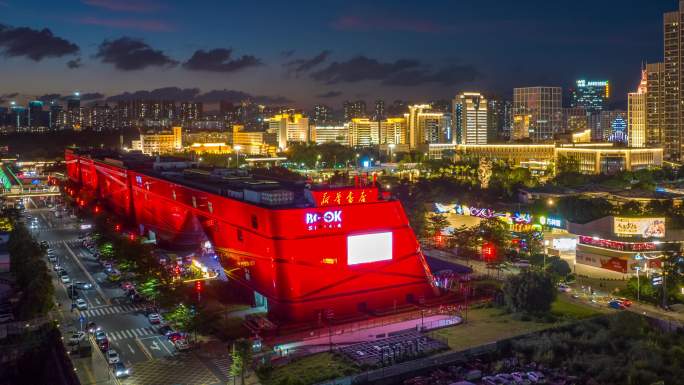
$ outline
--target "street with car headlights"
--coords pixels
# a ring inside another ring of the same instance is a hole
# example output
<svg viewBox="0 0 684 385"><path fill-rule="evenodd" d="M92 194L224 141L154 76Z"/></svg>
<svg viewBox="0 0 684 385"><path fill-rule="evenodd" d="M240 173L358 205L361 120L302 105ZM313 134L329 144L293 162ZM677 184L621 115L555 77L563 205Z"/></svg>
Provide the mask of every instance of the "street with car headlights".
<svg viewBox="0 0 684 385"><path fill-rule="evenodd" d="M87 226L75 217L63 212L55 214L60 209L41 207L32 204L27 206L26 222L38 241L47 244L50 269L54 275L55 295L61 317L60 327L67 347L77 352L76 344L69 341L74 332L84 331L88 338L79 345L91 343L93 355L84 358L72 351L71 356L82 383L113 383L136 384L165 383L196 383L209 384L227 381L226 367L215 360L202 358L194 352L181 352L160 330L164 320L156 320L150 304L133 302L119 282L112 282L105 272L105 267L85 245ZM69 280L62 278L61 275L67 275ZM74 291L70 297L69 290Z"/></svg>

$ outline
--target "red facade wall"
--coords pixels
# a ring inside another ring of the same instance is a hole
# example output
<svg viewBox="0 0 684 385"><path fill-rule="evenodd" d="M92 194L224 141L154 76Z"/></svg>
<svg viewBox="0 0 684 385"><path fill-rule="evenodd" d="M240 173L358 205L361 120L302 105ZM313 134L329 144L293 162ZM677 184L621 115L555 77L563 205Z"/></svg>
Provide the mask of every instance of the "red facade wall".
<svg viewBox="0 0 684 385"><path fill-rule="evenodd" d="M81 180L83 188L98 191L98 196L123 211L130 206L136 223L154 232L159 239L179 243L198 244L206 235L219 253L224 268L230 272L230 278L238 281L268 298L270 314L277 318L300 321L317 319L320 313L331 309L337 317L354 315L361 311L387 309L435 295L430 273L400 203L396 201L384 201L317 208L271 209L216 195L153 177L137 171L123 169L86 158L79 158L79 166L66 166L71 180ZM347 236L377 232L392 232L392 260L352 265L347 264ZM332 228L307 224L307 216L322 215L331 210L340 218ZM369 192L377 195L376 188ZM129 188L123 188L127 180Z"/></svg>

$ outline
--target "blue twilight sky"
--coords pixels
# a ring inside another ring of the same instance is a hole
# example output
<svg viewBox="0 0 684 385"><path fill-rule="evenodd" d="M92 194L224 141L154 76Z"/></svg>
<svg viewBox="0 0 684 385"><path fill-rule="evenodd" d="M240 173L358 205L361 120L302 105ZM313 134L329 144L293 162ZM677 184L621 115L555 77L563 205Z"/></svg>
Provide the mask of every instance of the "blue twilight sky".
<svg viewBox="0 0 684 385"><path fill-rule="evenodd" d="M75 90L91 94L93 100L135 91L165 88L150 95L171 97L181 95L211 102L221 98L237 100L248 95L267 102L286 102L306 108L319 101L338 107L342 100L362 98L370 102L374 99L422 101L451 97L461 91L478 91L508 96L515 86L544 85L570 87L575 78L611 79L617 102L626 99L625 93L637 86L641 62L662 60L662 12L677 9L676 0L585 0L563 1L541 0L453 0L393 1L321 0L317 1L159 0L0 0L0 99L4 101L51 94L67 94Z"/></svg>

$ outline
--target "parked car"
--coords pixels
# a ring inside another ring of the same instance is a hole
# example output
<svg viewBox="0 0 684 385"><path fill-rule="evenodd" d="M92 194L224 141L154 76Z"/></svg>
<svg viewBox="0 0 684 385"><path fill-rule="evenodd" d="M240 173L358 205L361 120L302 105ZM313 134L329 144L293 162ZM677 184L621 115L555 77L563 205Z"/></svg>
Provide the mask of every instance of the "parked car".
<svg viewBox="0 0 684 385"><path fill-rule="evenodd" d="M81 298L77 298L76 301L76 307L80 310L87 310L88 306L85 300Z"/></svg>
<svg viewBox="0 0 684 385"><path fill-rule="evenodd" d="M57 257L54 255L48 255L48 260L53 263L57 262Z"/></svg>
<svg viewBox="0 0 684 385"><path fill-rule="evenodd" d="M511 375L513 379L516 383L521 383L525 381L528 381L527 376L525 373L521 372L512 372Z"/></svg>
<svg viewBox="0 0 684 385"><path fill-rule="evenodd" d="M95 337L96 341L99 342L107 339L106 333L104 331L100 330L98 330L97 332L96 330Z"/></svg>
<svg viewBox="0 0 684 385"><path fill-rule="evenodd" d="M86 338L86 333L81 331L74 331L70 337L69 340L69 345L76 345L78 344Z"/></svg>
<svg viewBox="0 0 684 385"><path fill-rule="evenodd" d="M63 284L67 284L71 282L71 281L69 276L65 274L60 276L60 279Z"/></svg>
<svg viewBox="0 0 684 385"><path fill-rule="evenodd" d="M152 313L148 315L148 319L151 324L160 324L162 320L161 316L157 313Z"/></svg>
<svg viewBox="0 0 684 385"><path fill-rule="evenodd" d="M132 282L126 281L120 284L121 289L125 291L124 292L128 293L131 290L135 288L135 286Z"/></svg>
<svg viewBox="0 0 684 385"><path fill-rule="evenodd" d="M107 338L104 339L98 342L98 345L101 350L101 351L105 352L108 351L109 347L109 342Z"/></svg>
<svg viewBox="0 0 684 385"><path fill-rule="evenodd" d="M174 332L170 325L164 325L160 327L159 327L158 331L161 335L165 335L166 336L171 333Z"/></svg>
<svg viewBox="0 0 684 385"><path fill-rule="evenodd" d="M113 349L109 349L107 352L107 359L109 364L115 364L121 361L119 355L117 351Z"/></svg>
<svg viewBox="0 0 684 385"><path fill-rule="evenodd" d="M88 290L93 288L93 285L90 283L88 282L78 281L74 283L75 287L79 289Z"/></svg>
<svg viewBox="0 0 684 385"><path fill-rule="evenodd" d="M180 339L174 342L174 344L175 348L179 351L186 351L190 349L190 346L186 339Z"/></svg>
<svg viewBox="0 0 684 385"><path fill-rule="evenodd" d="M632 301L626 298L620 298L617 300L621 301L622 304L627 307L630 307L633 303Z"/></svg>
<svg viewBox="0 0 684 385"><path fill-rule="evenodd" d="M559 284L558 285L558 290L561 292L570 292L571 290L571 288L569 286L562 283L561 283Z"/></svg>
<svg viewBox="0 0 684 385"><path fill-rule="evenodd" d="M91 321L87 325L87 329L89 333L94 334L99 331L101 331L101 327L97 326L97 324L96 323Z"/></svg>
<svg viewBox="0 0 684 385"><path fill-rule="evenodd" d="M120 378L129 376L130 374L130 369L126 367L124 363L122 362L116 362L113 367L113 371L115 375L116 378Z"/></svg>
<svg viewBox="0 0 684 385"><path fill-rule="evenodd" d="M620 310L624 310L626 307L619 301L615 300L608 302L608 306L614 309Z"/></svg>
<svg viewBox="0 0 684 385"><path fill-rule="evenodd" d="M174 343L177 341L182 340L186 338L186 336L184 333L175 331L177 332L172 332L166 335L169 340Z"/></svg>

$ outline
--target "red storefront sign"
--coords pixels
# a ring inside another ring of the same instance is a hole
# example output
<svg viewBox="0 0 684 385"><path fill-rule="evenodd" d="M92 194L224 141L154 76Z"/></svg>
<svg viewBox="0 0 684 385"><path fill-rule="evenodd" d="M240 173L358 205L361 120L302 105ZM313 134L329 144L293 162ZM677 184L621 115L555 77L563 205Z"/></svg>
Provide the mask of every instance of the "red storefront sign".
<svg viewBox="0 0 684 385"><path fill-rule="evenodd" d="M315 191L311 191L316 207L340 206L345 205L370 203L378 201L378 193L376 188L350 188L348 189L336 189Z"/></svg>
<svg viewBox="0 0 684 385"><path fill-rule="evenodd" d="M579 243L582 244L606 248L609 249L623 251L653 251L657 250L657 246L655 243L649 242L632 243L626 242L613 241L597 238L586 236L579 236Z"/></svg>

